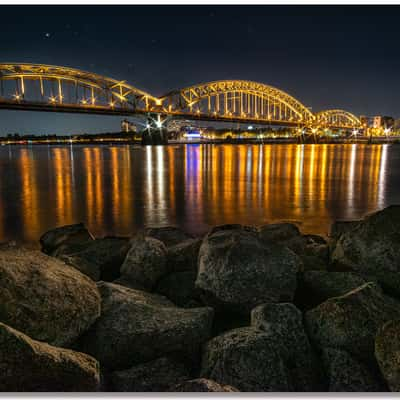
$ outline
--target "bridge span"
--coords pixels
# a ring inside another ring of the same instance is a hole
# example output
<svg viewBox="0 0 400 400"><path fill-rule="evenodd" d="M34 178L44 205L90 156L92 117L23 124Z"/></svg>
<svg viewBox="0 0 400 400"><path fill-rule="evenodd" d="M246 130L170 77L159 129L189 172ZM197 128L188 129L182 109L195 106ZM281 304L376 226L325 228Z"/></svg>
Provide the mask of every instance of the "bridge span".
<svg viewBox="0 0 400 400"><path fill-rule="evenodd" d="M340 109L325 110L315 113L295 98L280 89L261 83L243 80L224 80L204 83L172 91L160 97L154 96L127 83L93 73L67 67L37 64L17 63L0 63L0 109L76 113L129 116L134 115L145 115L161 126L163 119L182 118L196 120L245 123L294 127L313 130L322 129L362 129L360 119L351 113Z"/></svg>

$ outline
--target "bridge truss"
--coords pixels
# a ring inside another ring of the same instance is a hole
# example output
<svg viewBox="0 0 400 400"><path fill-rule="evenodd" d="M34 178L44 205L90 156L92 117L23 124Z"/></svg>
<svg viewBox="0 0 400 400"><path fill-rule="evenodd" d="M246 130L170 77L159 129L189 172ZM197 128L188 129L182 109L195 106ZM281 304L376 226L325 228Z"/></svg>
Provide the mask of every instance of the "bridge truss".
<svg viewBox="0 0 400 400"><path fill-rule="evenodd" d="M105 77L101 75L72 68L38 64L26 64L4 63L0 65L0 108L26 110L121 115L135 115L142 114L162 117L249 123L269 125L292 126L309 128L313 127L347 129L361 127L361 122L355 115L343 110L327 110L314 114L302 103L282 90L260 83L241 80L225 80L199 84L170 92L160 97L156 97L122 81Z"/></svg>

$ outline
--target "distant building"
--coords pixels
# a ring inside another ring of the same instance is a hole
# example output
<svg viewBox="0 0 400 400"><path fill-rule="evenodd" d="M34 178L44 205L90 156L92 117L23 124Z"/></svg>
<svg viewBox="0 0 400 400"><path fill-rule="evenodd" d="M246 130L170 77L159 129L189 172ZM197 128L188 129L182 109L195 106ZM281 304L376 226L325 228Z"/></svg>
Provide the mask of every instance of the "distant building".
<svg viewBox="0 0 400 400"><path fill-rule="evenodd" d="M122 122L121 120L121 131L126 133L135 132L137 131L136 125L135 125L131 122L126 119L125 118Z"/></svg>
<svg viewBox="0 0 400 400"><path fill-rule="evenodd" d="M388 129L393 128L394 124L395 121L393 117L387 116L375 116L373 119L373 128L384 128L382 129L390 128Z"/></svg>

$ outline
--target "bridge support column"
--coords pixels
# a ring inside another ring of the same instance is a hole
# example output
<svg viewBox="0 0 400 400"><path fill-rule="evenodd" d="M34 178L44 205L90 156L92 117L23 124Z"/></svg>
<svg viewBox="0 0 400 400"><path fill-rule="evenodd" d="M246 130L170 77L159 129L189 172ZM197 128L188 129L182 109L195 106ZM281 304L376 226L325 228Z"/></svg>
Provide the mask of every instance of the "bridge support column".
<svg viewBox="0 0 400 400"><path fill-rule="evenodd" d="M162 114L149 113L147 117L147 121L146 128L143 132L142 137L142 145L161 145L168 144L168 135L166 127L164 126L165 118Z"/></svg>

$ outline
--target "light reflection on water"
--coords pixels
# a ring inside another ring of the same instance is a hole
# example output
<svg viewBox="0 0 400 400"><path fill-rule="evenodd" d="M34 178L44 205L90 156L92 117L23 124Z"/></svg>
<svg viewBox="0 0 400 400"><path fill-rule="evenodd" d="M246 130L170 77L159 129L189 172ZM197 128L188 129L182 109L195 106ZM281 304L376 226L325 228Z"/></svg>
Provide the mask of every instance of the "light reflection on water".
<svg viewBox="0 0 400 400"><path fill-rule="evenodd" d="M122 146L53 146L0 147L0 240L17 240L23 242L35 242L43 232L55 226L84 221L95 235L129 235L145 225L179 225L194 234L203 233L212 225L230 223L260 224L280 220L297 221L305 232L326 234L333 219L357 219L369 212L400 202L399 174L400 160L400 147L393 145L307 145L284 144L280 145L204 145L136 147Z"/></svg>

